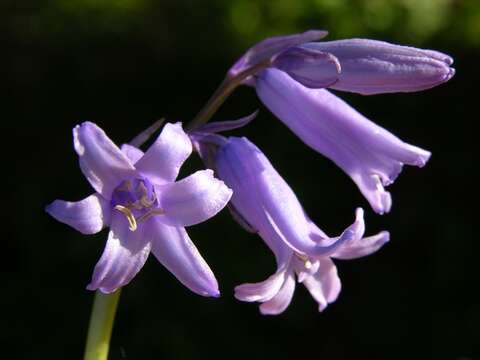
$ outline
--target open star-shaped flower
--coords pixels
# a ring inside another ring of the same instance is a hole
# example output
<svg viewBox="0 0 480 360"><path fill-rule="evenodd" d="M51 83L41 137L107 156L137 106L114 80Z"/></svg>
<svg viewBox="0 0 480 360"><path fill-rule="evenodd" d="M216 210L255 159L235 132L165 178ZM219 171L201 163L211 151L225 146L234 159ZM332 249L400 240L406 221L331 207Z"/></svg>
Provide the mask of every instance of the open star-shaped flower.
<svg viewBox="0 0 480 360"><path fill-rule="evenodd" d="M203 222L218 213L230 200L232 192L223 182L213 177L212 170L199 171L179 181L175 181L182 165L192 152L192 146L180 123L166 125L154 144L144 153L136 147L124 145L119 149L96 124L86 122L73 128L74 148L79 156L80 164L83 173L96 192L79 202L55 201L46 208L47 212L57 220L67 224L84 234L94 234L106 227L111 227L104 252L96 266L88 289L110 293L129 283L143 266L150 252L190 290L204 296L219 296L219 291L215 276L190 239L184 227Z"/></svg>

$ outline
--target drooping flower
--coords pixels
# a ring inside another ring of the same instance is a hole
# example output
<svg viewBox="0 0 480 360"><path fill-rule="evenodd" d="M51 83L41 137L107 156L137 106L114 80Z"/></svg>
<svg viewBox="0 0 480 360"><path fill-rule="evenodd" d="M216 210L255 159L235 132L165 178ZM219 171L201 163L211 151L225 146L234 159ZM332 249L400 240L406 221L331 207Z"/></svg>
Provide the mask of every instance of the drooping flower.
<svg viewBox="0 0 480 360"><path fill-rule="evenodd" d="M383 128L370 121L342 100L325 89L309 89L293 79L286 73L277 69L265 69L256 79L256 88L258 96L267 107L306 144L333 161L349 175L377 213L389 212L391 205L391 196L383 187L394 182L405 164L421 167L425 165L431 154L427 151L405 143Z"/></svg>
<svg viewBox="0 0 480 360"><path fill-rule="evenodd" d="M235 296L240 300L261 302L260 311L265 314L278 314L285 310L292 298L295 286L295 277L308 288L314 298L319 304L320 311L337 298L341 286L335 266L330 258L349 259L368 255L379 249L389 238L388 232L382 232L372 237L362 238L364 231L363 210L357 209L355 222L338 237L330 238L309 219L293 191L277 172L262 152L246 138L224 137L217 135L194 135L195 143L203 158L214 167L218 175L233 191L232 202L236 219L249 230L258 233L273 252L277 263L277 271L265 281L254 284L246 284L236 287Z"/></svg>
<svg viewBox="0 0 480 360"><path fill-rule="evenodd" d="M311 30L303 33L268 38L251 47L231 68L228 73L228 77L234 77L241 73L260 65L258 72L268 67L280 69L305 86L313 88L328 88L359 93L367 95L383 93L420 91L434 87L451 79L456 72L451 66L454 60L449 56L437 51L398 45L382 41L367 39L347 39L323 42L319 40L327 36L327 32L320 30ZM255 79L249 77L245 83L254 85Z"/></svg>
<svg viewBox="0 0 480 360"><path fill-rule="evenodd" d="M79 157L81 170L96 192L80 202L55 201L46 208L47 212L59 221L67 224L84 234L94 234L108 226L110 230L104 252L96 266L88 289L110 293L127 284L143 266L150 252L191 291L204 296L219 296L218 285L213 273L190 239L184 227L202 222L213 216L225 206L231 197L232 191L221 181L214 178L211 170L199 171L179 181L175 181L182 165L192 152L191 141L182 129L181 123L167 124L153 145L144 153L136 147L124 144L120 150L98 126L88 121L74 128L74 147Z"/></svg>
<svg viewBox="0 0 480 360"><path fill-rule="evenodd" d="M396 92L413 92L431 88L450 80L456 72L451 66L454 60L449 56L436 51L392 44L381 41L366 39L346 39L337 41L319 42L312 42L289 48L277 57L273 66L286 72L292 77L307 87L318 88L328 87L333 89L358 93L366 95Z"/></svg>

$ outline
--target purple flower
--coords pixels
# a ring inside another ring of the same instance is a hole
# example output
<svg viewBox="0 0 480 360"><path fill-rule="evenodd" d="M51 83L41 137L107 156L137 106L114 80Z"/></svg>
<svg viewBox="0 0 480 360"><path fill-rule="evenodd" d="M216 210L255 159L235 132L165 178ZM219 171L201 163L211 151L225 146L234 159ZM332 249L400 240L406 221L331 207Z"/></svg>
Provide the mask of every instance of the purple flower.
<svg viewBox="0 0 480 360"><path fill-rule="evenodd" d="M267 67L274 67L286 72L297 81L308 87L315 88L330 88L359 93L367 95L382 93L419 91L434 87L451 79L456 71L450 67L454 60L449 56L440 52L392 44L381 41L366 39L348 39L324 42L317 41L327 36L327 31L311 30L303 33L268 38L251 47L232 67L227 74L231 78L257 67L259 72ZM250 77L244 82L253 86L255 80Z"/></svg>
<svg viewBox="0 0 480 360"><path fill-rule="evenodd" d="M297 45L320 39L328 35L327 31L320 30L310 30L303 33L295 34L284 36L279 36L268 38L258 43L246 51L244 55L232 66L228 72L228 76L232 78L246 71L263 63L267 66L271 64L277 56L285 50Z"/></svg>
<svg viewBox="0 0 480 360"><path fill-rule="evenodd" d="M285 310L292 298L295 286L295 274L299 283L304 284L318 303L320 311L337 298L341 287L335 266L330 258L351 259L368 255L376 251L389 240L389 232L382 232L372 237L362 238L365 228L362 209L357 209L355 222L346 229L340 236L330 238L310 220L292 190L274 168L262 152L253 144L245 138L231 137L227 139L213 134L204 143L200 140L200 148L216 148L215 167L219 176L233 191L232 202L238 219L250 229L258 233L273 252L277 263L277 271L265 281L259 283L236 286L235 295L240 300L261 302L260 310L264 314L278 314Z"/></svg>
<svg viewBox="0 0 480 360"><path fill-rule="evenodd" d="M339 90L360 93L366 95L396 92L410 92L424 90L434 87L451 79L456 71L449 66L454 62L450 56L436 51L419 49L412 47L396 45L381 41L365 39L347 39L343 40L324 42L313 42L290 48L277 56L273 66L286 72L292 77L307 87L318 88L328 87Z"/></svg>
<svg viewBox="0 0 480 360"><path fill-rule="evenodd" d="M179 181L175 181L182 165L192 152L192 146L180 123L166 125L157 140L145 153L130 145L123 145L121 151L99 127L92 123L86 122L73 129L75 151L79 156L81 170L96 192L83 200L76 202L57 200L47 206L46 211L56 219L71 226L84 234L94 234L108 226L110 230L104 252L96 266L88 289L110 293L127 284L143 266L150 252L187 287L196 293L205 296L219 296L218 284L212 272L190 239L184 227L202 222L213 216L225 206L233 193L222 181L214 179L212 170L199 171Z"/></svg>
<svg viewBox="0 0 480 360"><path fill-rule="evenodd" d="M347 173L357 185L376 212L381 214L389 211L391 207L391 195L383 188L393 182L401 171L403 164L421 167L425 165L431 154L427 151L405 143L386 130L367 119L339 98L324 89L309 89L293 79L286 73L277 69L265 69L257 78L256 83L257 94L264 104L307 145L330 159Z"/></svg>

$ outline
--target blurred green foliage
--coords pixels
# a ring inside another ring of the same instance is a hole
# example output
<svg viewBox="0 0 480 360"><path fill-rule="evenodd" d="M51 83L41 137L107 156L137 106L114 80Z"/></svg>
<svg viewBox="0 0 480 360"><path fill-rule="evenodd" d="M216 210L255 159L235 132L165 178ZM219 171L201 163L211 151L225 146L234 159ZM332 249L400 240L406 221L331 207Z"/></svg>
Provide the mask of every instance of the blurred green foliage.
<svg viewBox="0 0 480 360"><path fill-rule="evenodd" d="M232 32L228 35L240 46L245 47L260 39L274 34L301 31L315 24L317 28L329 30L332 38L388 36L392 40L418 44L439 39L467 47L480 47L480 2L476 0L277 0L225 0L194 1L190 0L172 1L142 0L51 0L37 2L28 11L29 17L11 17L12 32L20 37L42 37L61 36L65 27L70 29L74 26L86 33L93 35L101 33L120 33L137 29L148 32L155 31L155 27L167 19L157 18L159 14L169 15L173 12L183 15L176 20L185 22L186 26L201 14L206 14L223 22L226 30ZM18 8L19 4L12 1L11 8Z"/></svg>

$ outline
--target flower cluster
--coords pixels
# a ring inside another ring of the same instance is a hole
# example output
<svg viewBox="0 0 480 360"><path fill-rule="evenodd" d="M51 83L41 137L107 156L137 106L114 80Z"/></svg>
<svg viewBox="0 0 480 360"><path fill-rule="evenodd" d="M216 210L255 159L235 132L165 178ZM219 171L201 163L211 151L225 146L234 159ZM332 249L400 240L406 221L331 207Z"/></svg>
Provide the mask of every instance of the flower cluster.
<svg viewBox="0 0 480 360"><path fill-rule="evenodd" d="M307 215L294 192L258 147L245 138L221 136L219 132L244 126L255 118L256 113L239 120L205 124L208 118L195 119L188 130L184 130L181 123L167 123L153 145L144 153L136 146L125 144L118 148L96 124L86 122L74 128L74 147L79 157L81 170L96 192L80 202L55 201L47 207L48 214L85 234L94 234L106 227L110 228L105 250L96 266L88 289L110 293L127 284L143 266L150 252L190 290L204 296L219 296L218 284L212 272L191 241L184 227L205 221L228 205L232 215L246 230L258 234L272 251L277 263L277 271L262 282L239 285L235 289L236 299L259 303L262 314L278 314L284 311L292 299L296 282L304 284L322 311L339 296L341 285L333 259L351 259L370 255L390 240L387 231L364 237L365 227L362 208L355 209L355 221L337 236L327 236ZM326 88L368 95L393 92L411 92L427 89L447 81L454 75L453 60L445 54L372 40L360 39L318 42L327 32L311 30L304 33L266 39L248 50L230 69L222 86L214 95L203 114L210 114L236 85L243 84L254 87L259 98L269 110L308 146L331 160L350 176L375 212L382 214L391 211L392 199L385 187L393 183L405 165L424 166L430 157L430 152L405 142L365 117ZM192 152L192 148L197 151L208 168L176 182L181 167Z"/></svg>

